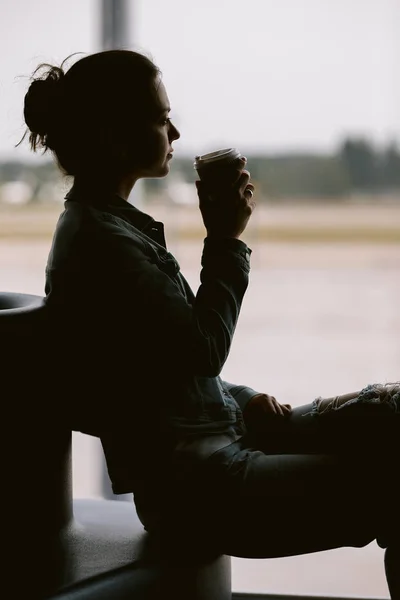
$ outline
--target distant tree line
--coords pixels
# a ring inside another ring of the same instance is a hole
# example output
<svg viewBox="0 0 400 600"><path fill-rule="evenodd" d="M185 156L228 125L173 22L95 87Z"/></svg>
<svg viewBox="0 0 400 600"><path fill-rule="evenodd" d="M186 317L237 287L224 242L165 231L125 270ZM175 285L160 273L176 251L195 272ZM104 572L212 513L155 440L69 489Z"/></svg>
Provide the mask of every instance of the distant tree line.
<svg viewBox="0 0 400 600"><path fill-rule="evenodd" d="M340 199L353 195L368 194L372 195L392 193L400 197L400 147L394 142L380 150L367 140L348 138L341 143L336 152L329 155L301 153L269 156L246 153L252 177L264 197L273 198L301 197L312 198L330 197ZM173 167L179 169L188 181L194 180L193 159L177 160Z"/></svg>
<svg viewBox="0 0 400 600"><path fill-rule="evenodd" d="M341 143L336 151L330 155L298 153L273 156L247 153L249 169L260 193L260 198L276 199L287 198L329 198L336 199L347 198L352 195L377 195L392 194L400 197L400 146L394 142L388 144L383 148L379 148L365 138L347 138ZM59 180L59 173L53 161L47 160L41 164L10 161L0 163L0 184L11 181L22 180L32 184L33 194L33 202L42 184ZM193 157L175 157L171 171L188 182L194 182L196 175L193 166ZM149 179L145 181L145 190L153 194L165 190L166 180Z"/></svg>

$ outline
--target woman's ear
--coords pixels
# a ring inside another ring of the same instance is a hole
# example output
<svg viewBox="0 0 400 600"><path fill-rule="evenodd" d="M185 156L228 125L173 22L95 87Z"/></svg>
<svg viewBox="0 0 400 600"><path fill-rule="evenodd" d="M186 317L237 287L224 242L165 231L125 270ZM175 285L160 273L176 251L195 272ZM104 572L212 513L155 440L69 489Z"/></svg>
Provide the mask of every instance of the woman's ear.
<svg viewBox="0 0 400 600"><path fill-rule="evenodd" d="M129 152L128 145L116 131L112 126L103 126L98 133L98 140L99 144L98 151L102 156L100 156L100 161L102 164L107 163L107 168L121 170L121 166L124 170L128 161L129 163Z"/></svg>

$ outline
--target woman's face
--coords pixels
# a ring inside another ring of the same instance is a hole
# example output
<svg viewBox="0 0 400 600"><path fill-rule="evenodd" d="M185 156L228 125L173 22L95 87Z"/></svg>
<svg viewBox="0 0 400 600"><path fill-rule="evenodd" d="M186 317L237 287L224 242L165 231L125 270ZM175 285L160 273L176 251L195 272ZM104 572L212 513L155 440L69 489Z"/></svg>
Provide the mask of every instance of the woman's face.
<svg viewBox="0 0 400 600"><path fill-rule="evenodd" d="M139 150L140 154L140 166L136 165L134 169L134 173L137 178L148 177L165 177L169 172L173 150L172 143L180 137L180 133L173 124L169 117L170 107L168 96L164 84L159 80L156 92L154 116L150 120L146 126L142 136L142 144Z"/></svg>

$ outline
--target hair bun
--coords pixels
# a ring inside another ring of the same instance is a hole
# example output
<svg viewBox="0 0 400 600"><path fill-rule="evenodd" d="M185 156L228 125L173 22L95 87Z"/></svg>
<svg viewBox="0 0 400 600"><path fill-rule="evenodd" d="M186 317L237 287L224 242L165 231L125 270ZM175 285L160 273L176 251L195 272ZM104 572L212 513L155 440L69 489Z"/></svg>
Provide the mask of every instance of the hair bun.
<svg viewBox="0 0 400 600"><path fill-rule="evenodd" d="M61 79L59 70L57 68L57 72L50 71L45 79L35 79L31 84L25 96L24 105L24 117L26 124L32 133L44 136L48 134L52 124L54 115L57 108L59 97L60 79Z"/></svg>

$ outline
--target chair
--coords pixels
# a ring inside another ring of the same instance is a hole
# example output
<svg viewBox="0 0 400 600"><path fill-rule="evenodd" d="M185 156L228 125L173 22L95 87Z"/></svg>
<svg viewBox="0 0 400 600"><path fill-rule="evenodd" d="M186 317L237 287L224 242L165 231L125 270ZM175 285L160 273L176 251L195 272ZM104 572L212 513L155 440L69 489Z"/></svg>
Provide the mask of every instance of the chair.
<svg viewBox="0 0 400 600"><path fill-rule="evenodd" d="M8 487L13 493L8 495L7 541L9 549L5 566L3 560L3 587L8 580L23 598L54 600L143 600L169 598L191 600L231 600L231 562L228 556L212 556L199 564L198 559L180 562L161 555L138 519L133 503L99 499L72 499L71 432L64 426L61 407L57 406L57 398L49 397L46 387L48 372L47 357L53 352L49 344L46 304L41 296L4 292L0 295L0 362L3 374L2 390L6 390L7 408L3 410L3 420L6 424L4 441L8 450L6 475ZM29 593L21 594L21 587Z"/></svg>

